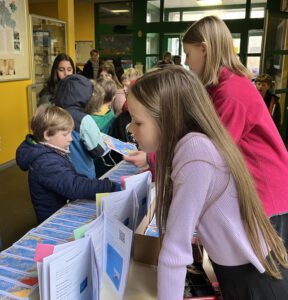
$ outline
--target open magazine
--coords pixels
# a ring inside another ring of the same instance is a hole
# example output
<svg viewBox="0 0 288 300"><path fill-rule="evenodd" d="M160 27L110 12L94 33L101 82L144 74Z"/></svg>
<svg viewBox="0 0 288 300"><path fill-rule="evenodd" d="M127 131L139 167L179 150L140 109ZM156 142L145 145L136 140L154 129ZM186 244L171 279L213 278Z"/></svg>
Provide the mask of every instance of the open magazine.
<svg viewBox="0 0 288 300"><path fill-rule="evenodd" d="M84 238L60 245L52 246L52 252L50 245L42 245L40 251L45 253L45 248L49 248L46 253L53 252L47 256L38 255L39 259L37 263L40 296L42 300L51 300L70 299L85 300L90 299L97 300L99 299L102 276L105 276L119 299L123 298L125 290L129 267L132 239L132 231L120 222L108 214L104 213L91 223L85 234Z"/></svg>
<svg viewBox="0 0 288 300"><path fill-rule="evenodd" d="M122 223L129 228L134 231L138 214L138 210L139 206L138 203L137 196L134 190L125 190L117 192L111 193L96 194L96 205L97 217L104 211L108 213L113 216Z"/></svg>

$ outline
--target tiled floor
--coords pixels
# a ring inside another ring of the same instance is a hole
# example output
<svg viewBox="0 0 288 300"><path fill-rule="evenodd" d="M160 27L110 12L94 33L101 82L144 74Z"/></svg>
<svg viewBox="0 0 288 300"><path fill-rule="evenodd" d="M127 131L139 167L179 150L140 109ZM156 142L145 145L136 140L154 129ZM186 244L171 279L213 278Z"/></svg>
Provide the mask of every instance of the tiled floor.
<svg viewBox="0 0 288 300"><path fill-rule="evenodd" d="M27 177L27 172L22 172L16 165L0 171L0 235L2 240L3 248L6 248L25 234L30 229L36 226L36 220L30 198Z"/></svg>

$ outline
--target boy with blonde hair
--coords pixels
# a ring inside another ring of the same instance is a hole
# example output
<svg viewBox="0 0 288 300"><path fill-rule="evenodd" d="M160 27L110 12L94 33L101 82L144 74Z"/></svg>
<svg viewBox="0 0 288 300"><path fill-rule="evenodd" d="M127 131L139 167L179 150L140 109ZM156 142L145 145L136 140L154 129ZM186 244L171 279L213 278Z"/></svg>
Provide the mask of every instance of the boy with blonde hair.
<svg viewBox="0 0 288 300"><path fill-rule="evenodd" d="M37 219L39 224L50 216L67 203L67 200L86 199L95 200L95 193L112 192L118 189L118 185L108 179L100 180L87 178L78 174L71 163L69 156L69 146L72 140L71 133L74 127L74 122L70 114L60 107L42 105L37 110L31 122L31 128L34 135L28 134L26 138L18 148L16 154L16 160L19 167L24 171L28 171L28 176L30 193Z"/></svg>

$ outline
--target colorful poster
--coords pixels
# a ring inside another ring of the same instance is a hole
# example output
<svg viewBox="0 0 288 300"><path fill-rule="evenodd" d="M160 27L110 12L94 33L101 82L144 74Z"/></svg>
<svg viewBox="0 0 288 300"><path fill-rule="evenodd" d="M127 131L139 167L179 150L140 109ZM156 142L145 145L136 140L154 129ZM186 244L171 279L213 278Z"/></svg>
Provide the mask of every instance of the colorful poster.
<svg viewBox="0 0 288 300"><path fill-rule="evenodd" d="M26 0L0 0L0 72L0 81L27 79L30 77L29 70L28 38L27 29Z"/></svg>

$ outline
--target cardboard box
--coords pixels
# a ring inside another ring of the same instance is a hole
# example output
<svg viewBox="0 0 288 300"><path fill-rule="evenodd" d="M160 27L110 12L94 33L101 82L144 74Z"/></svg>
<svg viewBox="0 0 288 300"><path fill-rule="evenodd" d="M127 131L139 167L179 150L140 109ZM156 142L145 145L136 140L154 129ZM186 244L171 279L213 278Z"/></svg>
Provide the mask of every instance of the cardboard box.
<svg viewBox="0 0 288 300"><path fill-rule="evenodd" d="M160 239L152 236L145 235L145 232L153 217L155 210L156 201L153 201L147 214L136 229L134 233L134 239L132 249L132 256L135 261L140 262L146 264L153 265L157 266L158 262L158 258L160 250ZM209 262L208 255L204 252L206 254L203 258L203 268L210 282L214 282L215 276L211 265ZM215 300L219 299L216 294L209 296L205 296L188 298L184 298L184 300ZM195 248L193 246L193 250L197 250Z"/></svg>
<svg viewBox="0 0 288 300"><path fill-rule="evenodd" d="M147 214L136 229L134 233L134 239L132 249L132 256L135 261L151 265L157 265L160 248L160 242L159 238L154 237L145 235L145 232L154 215L156 201L153 201Z"/></svg>

